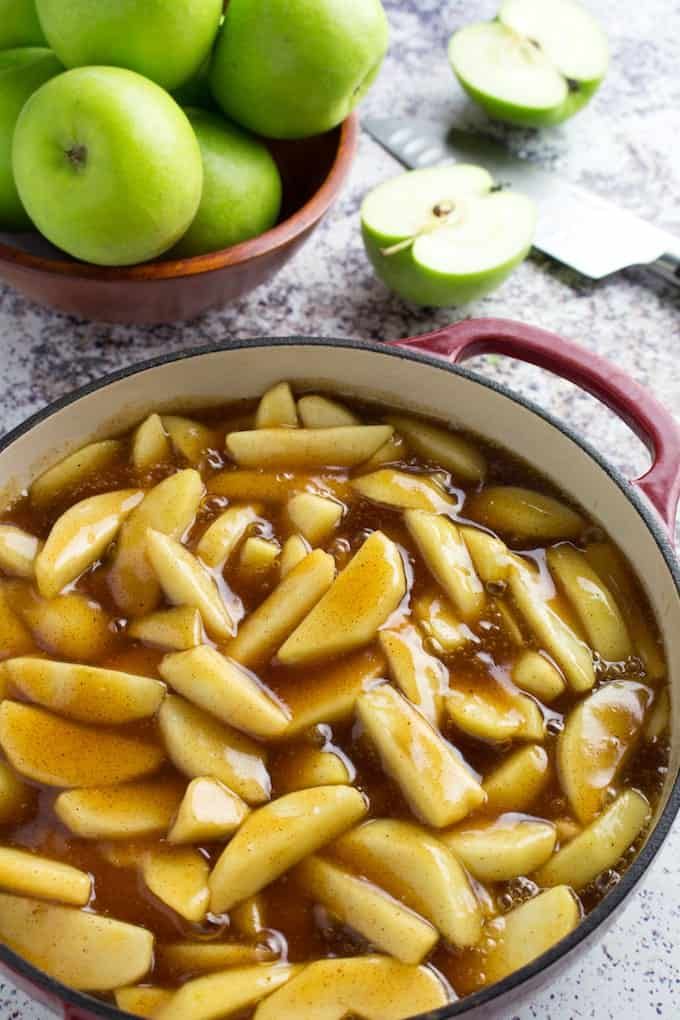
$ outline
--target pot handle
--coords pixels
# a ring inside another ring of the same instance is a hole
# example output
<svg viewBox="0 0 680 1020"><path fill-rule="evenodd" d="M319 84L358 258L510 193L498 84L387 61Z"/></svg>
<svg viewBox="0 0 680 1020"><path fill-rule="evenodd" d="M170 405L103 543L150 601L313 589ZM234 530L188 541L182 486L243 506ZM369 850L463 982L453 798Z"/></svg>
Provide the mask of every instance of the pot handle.
<svg viewBox="0 0 680 1020"><path fill-rule="evenodd" d="M633 482L655 508L673 538L680 491L680 427L671 413L647 390L611 363L577 345L541 328L508 320L490 318L466 320L424 335L390 342L392 346L428 353L458 364L478 354L497 353L542 367L576 384L600 400L630 426L647 447L652 457L652 465L648 472Z"/></svg>

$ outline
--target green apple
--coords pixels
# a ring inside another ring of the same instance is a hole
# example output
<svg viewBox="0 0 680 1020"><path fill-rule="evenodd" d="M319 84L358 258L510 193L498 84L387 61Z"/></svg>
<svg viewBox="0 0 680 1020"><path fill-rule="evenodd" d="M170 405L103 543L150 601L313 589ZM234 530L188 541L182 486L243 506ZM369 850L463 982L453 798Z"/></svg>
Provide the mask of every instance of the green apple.
<svg viewBox="0 0 680 1020"><path fill-rule="evenodd" d="M202 162L198 143L186 115L164 89L132 71L107 66L72 69L49 81L29 98L16 123L13 146L13 167L18 193L33 223L54 244L75 257L100 265L127 265L151 259L170 248L187 230L199 207L202 188Z"/></svg>
<svg viewBox="0 0 680 1020"><path fill-rule="evenodd" d="M303 138L328 131L344 120L369 89L380 69L388 44L388 24L380 0L230 0L218 39L211 71L213 95L228 117L254 132L272 138Z"/></svg>
<svg viewBox="0 0 680 1020"><path fill-rule="evenodd" d="M47 49L35 46L0 51L0 229L13 231L31 229L32 224L21 203L14 181L12 166L12 142L15 125L22 108L31 94L52 77L60 73L63 69L53 53Z"/></svg>
<svg viewBox="0 0 680 1020"><path fill-rule="evenodd" d="M145 75L168 90L173 90L192 77L199 69L211 50L222 16L223 0L35 0L43 29L50 45L65 66L71 68L88 65L107 65L124 67Z"/></svg>
<svg viewBox="0 0 680 1020"><path fill-rule="evenodd" d="M36 11L35 0L0 0L0 50L28 46L46 46L46 41Z"/></svg>
<svg viewBox="0 0 680 1020"><path fill-rule="evenodd" d="M504 0L496 20L467 26L454 34L449 45L449 56L452 67L462 86L493 118L515 124L534 127L554 125L567 119L588 103L605 77L609 61L607 40L598 23L576 0Z"/></svg>
<svg viewBox="0 0 680 1020"><path fill-rule="evenodd" d="M263 233L275 224L281 208L282 187L277 165L263 143L240 128L225 121L222 116L197 109L188 109L187 114L197 137L203 160L203 192L198 212L188 231L170 253L178 257L188 257L220 250Z"/></svg>
<svg viewBox="0 0 680 1020"><path fill-rule="evenodd" d="M487 171L477 166L457 165L411 171L381 184L367 195L361 207L362 234L368 255L378 275L389 288L408 301L421 305L441 307L457 306L480 298L499 285L526 256L531 248L536 224L536 212L533 203L521 194L497 189Z"/></svg>
<svg viewBox="0 0 680 1020"><path fill-rule="evenodd" d="M210 70L211 58L207 58L203 63L196 74L176 89L173 89L171 93L174 99L183 107L197 107L204 110L219 110L212 94L210 86Z"/></svg>

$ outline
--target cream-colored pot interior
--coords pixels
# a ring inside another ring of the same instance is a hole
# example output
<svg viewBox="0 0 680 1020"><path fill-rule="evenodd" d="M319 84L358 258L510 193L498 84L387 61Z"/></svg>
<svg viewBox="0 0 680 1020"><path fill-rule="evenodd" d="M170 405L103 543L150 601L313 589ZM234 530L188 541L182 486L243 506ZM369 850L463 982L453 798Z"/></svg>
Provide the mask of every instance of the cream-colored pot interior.
<svg viewBox="0 0 680 1020"><path fill-rule="evenodd" d="M314 386L420 412L476 433L520 455L574 497L622 547L643 582L664 634L673 690L674 750L662 810L680 765L680 603L674 580L655 536L637 508L606 470L569 436L521 404L476 381L412 358L355 346L309 344L290 342L280 345L259 342L232 349L196 355L156 366L115 381L56 411L16 439L0 455L0 491L13 496L49 463L90 441L131 427L150 410L204 406L259 396L269 385L286 378L302 389Z"/></svg>

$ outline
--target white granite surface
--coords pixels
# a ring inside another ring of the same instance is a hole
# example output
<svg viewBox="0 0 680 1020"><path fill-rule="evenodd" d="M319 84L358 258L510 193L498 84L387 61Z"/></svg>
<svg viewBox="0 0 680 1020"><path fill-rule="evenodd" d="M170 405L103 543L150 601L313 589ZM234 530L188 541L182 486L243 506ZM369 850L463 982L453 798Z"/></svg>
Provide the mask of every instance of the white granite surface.
<svg viewBox="0 0 680 1020"><path fill-rule="evenodd" d="M594 285L541 258L530 259L499 292L461 313L413 309L389 295L374 278L363 254L357 224L358 204L366 189L398 170L392 160L364 136L349 186L325 223L298 257L271 283L238 304L186 325L142 330L76 321L45 311L0 285L0 428L4 429L78 385L146 357L231 337L298 334L379 339L413 335L467 314L523 319L560 332L613 361L647 386L680 416L680 293L636 270ZM568 125L541 133L509 132L513 146L680 235L680 3L676 0L588 0L612 39L612 68L593 105ZM647 1020L680 1017L680 830L676 830L637 895L613 928L582 964L516 1015L520 1020ZM444 49L450 32L465 21L492 15L495 0L386 0L394 41L384 72L366 106L374 113L446 114L463 125L481 125L484 119L463 97L449 72ZM642 446L622 424L590 397L540 371L492 357L476 363L481 370L523 392L579 428L619 467L632 475L647 463ZM45 1020L48 1015L6 984L0 986L0 1017Z"/></svg>

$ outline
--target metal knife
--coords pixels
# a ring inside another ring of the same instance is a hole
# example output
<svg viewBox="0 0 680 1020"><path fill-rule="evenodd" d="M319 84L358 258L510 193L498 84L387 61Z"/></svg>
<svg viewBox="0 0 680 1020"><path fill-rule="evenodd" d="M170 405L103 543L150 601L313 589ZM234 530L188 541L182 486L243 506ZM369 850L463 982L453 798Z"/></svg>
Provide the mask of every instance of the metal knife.
<svg viewBox="0 0 680 1020"><path fill-rule="evenodd" d="M532 198L539 210L535 247L556 260L593 279L600 279L629 266L643 266L680 288L680 239L553 173L545 170L526 159L514 156L501 144L487 136L416 119L366 117L362 123L366 132L407 167L420 168L442 165L452 161L479 164L490 172L497 184L510 186Z"/></svg>

